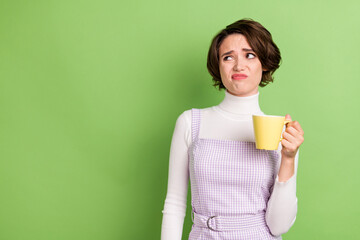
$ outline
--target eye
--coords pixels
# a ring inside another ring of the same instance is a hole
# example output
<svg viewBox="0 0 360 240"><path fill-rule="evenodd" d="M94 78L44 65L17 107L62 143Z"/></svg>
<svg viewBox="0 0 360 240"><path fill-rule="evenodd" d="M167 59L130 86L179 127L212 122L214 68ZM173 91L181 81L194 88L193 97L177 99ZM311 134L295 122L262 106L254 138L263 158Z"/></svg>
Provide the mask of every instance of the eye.
<svg viewBox="0 0 360 240"><path fill-rule="evenodd" d="M230 61L232 57L230 56L226 56L222 59L225 61L229 60L230 57Z"/></svg>
<svg viewBox="0 0 360 240"><path fill-rule="evenodd" d="M252 53L248 53L247 56L248 58L252 59L256 57L256 55Z"/></svg>

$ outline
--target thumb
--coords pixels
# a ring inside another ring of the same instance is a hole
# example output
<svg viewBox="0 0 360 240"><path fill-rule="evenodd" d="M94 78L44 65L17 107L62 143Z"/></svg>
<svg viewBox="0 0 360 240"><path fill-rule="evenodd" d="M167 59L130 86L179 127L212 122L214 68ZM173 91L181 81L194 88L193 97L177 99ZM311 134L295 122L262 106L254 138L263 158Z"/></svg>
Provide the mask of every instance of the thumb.
<svg viewBox="0 0 360 240"><path fill-rule="evenodd" d="M288 114L286 114L285 119L286 120L292 121L291 116Z"/></svg>

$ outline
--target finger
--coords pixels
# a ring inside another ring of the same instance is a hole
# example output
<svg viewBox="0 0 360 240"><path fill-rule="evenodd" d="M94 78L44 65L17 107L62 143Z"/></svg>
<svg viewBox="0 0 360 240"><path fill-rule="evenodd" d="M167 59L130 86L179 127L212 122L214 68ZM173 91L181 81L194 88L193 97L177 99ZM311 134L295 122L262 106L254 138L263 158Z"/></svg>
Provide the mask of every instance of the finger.
<svg viewBox="0 0 360 240"><path fill-rule="evenodd" d="M290 142L285 139L282 139L281 143L284 150L286 150L288 152L293 152L297 151L298 147L294 145Z"/></svg>
<svg viewBox="0 0 360 240"><path fill-rule="evenodd" d="M291 116L288 114L285 115L285 120L287 120L292 121Z"/></svg>
<svg viewBox="0 0 360 240"><path fill-rule="evenodd" d="M293 144L297 144L298 142L298 140L294 136L287 132L284 132L283 135L283 139L284 139Z"/></svg>
<svg viewBox="0 0 360 240"><path fill-rule="evenodd" d="M284 138L283 138L281 142L283 148L288 149L290 149L292 145L291 143Z"/></svg>
<svg viewBox="0 0 360 240"><path fill-rule="evenodd" d="M301 133L296 129L292 126L290 126L286 128L285 131L286 132L287 132L294 136L295 138L297 135L301 135Z"/></svg>
<svg viewBox="0 0 360 240"><path fill-rule="evenodd" d="M302 136L301 133L299 133L296 129L292 127L288 127L288 129L287 127L284 133L286 132L287 133L294 137L296 139L297 143L300 143L301 144L304 140L303 134Z"/></svg>
<svg viewBox="0 0 360 240"><path fill-rule="evenodd" d="M301 124L297 121L293 121L287 126L290 126L294 128L302 135L304 135L304 132L300 125Z"/></svg>
<svg viewBox="0 0 360 240"><path fill-rule="evenodd" d="M285 121L290 121L284 125L287 127L292 120L290 115L288 114L286 114L285 117Z"/></svg>

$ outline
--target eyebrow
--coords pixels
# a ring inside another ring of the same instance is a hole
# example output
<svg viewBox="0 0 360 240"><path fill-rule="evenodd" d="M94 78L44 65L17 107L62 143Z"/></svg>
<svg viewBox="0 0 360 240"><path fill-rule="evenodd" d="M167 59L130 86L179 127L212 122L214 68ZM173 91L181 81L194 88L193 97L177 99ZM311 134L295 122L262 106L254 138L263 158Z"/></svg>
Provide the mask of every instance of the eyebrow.
<svg viewBox="0 0 360 240"><path fill-rule="evenodd" d="M255 52L251 49L245 48L241 49L246 52ZM232 51L229 51L221 55L221 57L225 56L226 55L234 52L234 50L230 50Z"/></svg>

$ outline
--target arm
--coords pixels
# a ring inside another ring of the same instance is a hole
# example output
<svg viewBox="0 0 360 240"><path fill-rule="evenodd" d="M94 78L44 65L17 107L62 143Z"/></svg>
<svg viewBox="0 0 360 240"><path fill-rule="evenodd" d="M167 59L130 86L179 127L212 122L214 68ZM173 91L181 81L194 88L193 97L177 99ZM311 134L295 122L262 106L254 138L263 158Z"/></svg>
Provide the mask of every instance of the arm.
<svg viewBox="0 0 360 240"><path fill-rule="evenodd" d="M288 124L283 135L281 154L281 161L278 174L276 178L271 196L268 202L268 206L266 214L266 221L272 234L275 235L280 235L287 232L294 223L296 218L297 208L296 185L296 179L298 163L299 148L304 140L303 136L304 133L299 123L295 121ZM291 117L288 115L285 117L291 121Z"/></svg>
<svg viewBox="0 0 360 240"><path fill-rule="evenodd" d="M188 147L191 141L191 110L187 111L180 115L176 122L176 124L172 139L170 153L169 165L168 184L167 193L164 206L161 232L161 240L180 240L182 236L183 225L186 209L187 196L189 176L188 165Z"/></svg>
<svg viewBox="0 0 360 240"><path fill-rule="evenodd" d="M273 235L278 236L287 232L291 228L295 221L297 212L296 182L297 168L298 164L298 160L299 150L295 157L294 175L290 177L287 181L283 182L279 182L279 175L276 177L272 193L269 200L265 217L266 217L266 222L270 230Z"/></svg>

